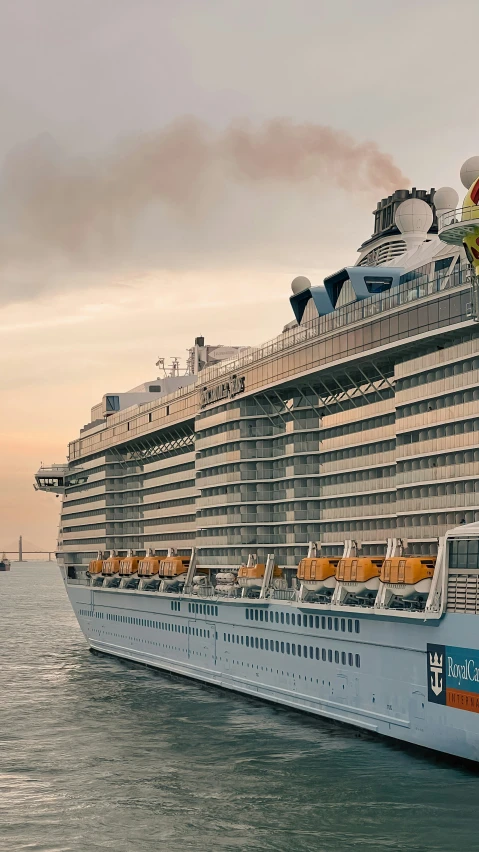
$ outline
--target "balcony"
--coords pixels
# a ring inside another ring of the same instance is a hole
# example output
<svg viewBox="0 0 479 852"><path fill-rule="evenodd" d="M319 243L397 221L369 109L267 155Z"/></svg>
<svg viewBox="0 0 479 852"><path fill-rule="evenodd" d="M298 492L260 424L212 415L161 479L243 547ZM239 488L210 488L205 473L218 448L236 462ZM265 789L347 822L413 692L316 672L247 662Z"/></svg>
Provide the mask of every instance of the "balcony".
<svg viewBox="0 0 479 852"><path fill-rule="evenodd" d="M443 242L454 245L462 245L464 239L470 235L478 232L479 228L479 208L474 206L462 207L455 210L447 211L438 217L438 235Z"/></svg>

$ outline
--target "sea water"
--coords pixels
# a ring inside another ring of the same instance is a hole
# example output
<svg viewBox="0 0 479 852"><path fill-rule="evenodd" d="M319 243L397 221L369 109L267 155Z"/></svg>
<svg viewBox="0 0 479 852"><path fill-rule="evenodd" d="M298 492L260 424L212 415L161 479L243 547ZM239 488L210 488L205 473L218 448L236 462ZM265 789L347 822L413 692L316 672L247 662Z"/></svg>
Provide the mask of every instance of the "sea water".
<svg viewBox="0 0 479 852"><path fill-rule="evenodd" d="M334 852L479 850L479 773L423 752L406 750L393 742L188 680L90 652L72 613L57 567L47 563L12 564L11 573L0 573L0 852L90 852L107 849L116 852L239 852L245 850L308 852Z"/></svg>

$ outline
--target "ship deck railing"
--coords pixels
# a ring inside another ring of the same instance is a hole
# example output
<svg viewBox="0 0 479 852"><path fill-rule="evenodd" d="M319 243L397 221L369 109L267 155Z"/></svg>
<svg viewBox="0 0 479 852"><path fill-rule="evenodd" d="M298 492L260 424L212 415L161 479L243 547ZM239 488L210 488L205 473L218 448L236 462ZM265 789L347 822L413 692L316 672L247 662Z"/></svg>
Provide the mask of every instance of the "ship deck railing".
<svg viewBox="0 0 479 852"><path fill-rule="evenodd" d="M467 285L470 279L471 269L469 264L463 263L455 266L453 272L449 269L442 270L432 277L428 273L430 264L405 274L400 283L393 290L383 294L373 294L368 298L350 303L338 308L332 313L312 320L302 325L293 328L230 361L206 368L200 374L202 384L230 373L232 369L238 370L315 338L393 309L443 291Z"/></svg>

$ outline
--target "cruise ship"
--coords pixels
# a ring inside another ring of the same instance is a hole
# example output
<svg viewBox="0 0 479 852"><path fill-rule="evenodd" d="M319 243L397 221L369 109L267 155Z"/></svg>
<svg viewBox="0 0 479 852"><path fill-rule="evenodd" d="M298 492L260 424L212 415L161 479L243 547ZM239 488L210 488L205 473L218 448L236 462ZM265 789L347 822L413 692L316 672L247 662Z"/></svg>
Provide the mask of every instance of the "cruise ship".
<svg viewBox="0 0 479 852"><path fill-rule="evenodd" d="M57 557L68 597L90 648L463 758L479 761L479 157L472 156L460 170L466 194L461 206L454 188L398 190L376 205L373 235L361 245L356 262L317 282L300 275L292 281L291 321L278 336L257 348L212 346L196 338L184 374L177 362L131 391L107 391L69 447L67 462L38 470L35 488L63 496Z"/></svg>

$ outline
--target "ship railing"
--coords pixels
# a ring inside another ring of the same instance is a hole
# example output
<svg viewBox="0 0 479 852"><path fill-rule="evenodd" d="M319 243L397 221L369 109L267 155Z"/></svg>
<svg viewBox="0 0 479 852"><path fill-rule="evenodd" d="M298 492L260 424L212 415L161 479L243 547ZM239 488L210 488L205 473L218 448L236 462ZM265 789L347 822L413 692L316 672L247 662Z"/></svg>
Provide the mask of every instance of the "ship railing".
<svg viewBox="0 0 479 852"><path fill-rule="evenodd" d="M479 208L475 206L469 206L467 207L462 207L446 211L438 216L438 232L450 225L468 221L476 221L479 228Z"/></svg>
<svg viewBox="0 0 479 852"><path fill-rule="evenodd" d="M272 599L286 601L291 601L296 599L297 595L297 589L271 589L269 596Z"/></svg>
<svg viewBox="0 0 479 852"><path fill-rule="evenodd" d="M303 344L309 340L333 331L339 328L353 324L441 291L459 287L469 283L470 268L468 263L463 263L450 270L442 270L432 277L428 272L429 264L421 269L413 270L405 275L403 281L392 290L380 295L376 294L360 301L355 301L336 309L334 312L293 328L236 358L202 370L199 377L202 384L253 364L276 354Z"/></svg>

